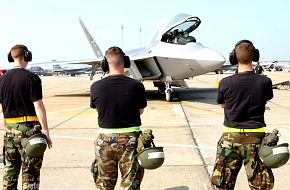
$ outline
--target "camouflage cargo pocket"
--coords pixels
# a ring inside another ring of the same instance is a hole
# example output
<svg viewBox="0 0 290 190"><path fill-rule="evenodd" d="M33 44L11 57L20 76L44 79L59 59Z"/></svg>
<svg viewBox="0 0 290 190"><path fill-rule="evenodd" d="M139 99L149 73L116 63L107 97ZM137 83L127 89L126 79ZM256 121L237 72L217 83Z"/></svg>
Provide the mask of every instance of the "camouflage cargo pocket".
<svg viewBox="0 0 290 190"><path fill-rule="evenodd" d="M223 187L227 184L231 182L231 172L230 168L228 168L226 164L225 157L221 156L219 156L216 161L213 172L211 179L212 184L218 187Z"/></svg>
<svg viewBox="0 0 290 190"><path fill-rule="evenodd" d="M267 167L261 162L260 161L258 165L257 163L257 168L256 168L253 176L250 180L251 187L264 189L265 190L269 190L273 188L274 184L274 176L271 169Z"/></svg>
<svg viewBox="0 0 290 190"><path fill-rule="evenodd" d="M94 181L95 183L98 175L98 167L97 162L98 161L94 160L91 165L91 172L93 176Z"/></svg>
<svg viewBox="0 0 290 190"><path fill-rule="evenodd" d="M135 136L129 136L129 140L125 145L125 149L128 151L132 151L137 148L138 142L138 138Z"/></svg>

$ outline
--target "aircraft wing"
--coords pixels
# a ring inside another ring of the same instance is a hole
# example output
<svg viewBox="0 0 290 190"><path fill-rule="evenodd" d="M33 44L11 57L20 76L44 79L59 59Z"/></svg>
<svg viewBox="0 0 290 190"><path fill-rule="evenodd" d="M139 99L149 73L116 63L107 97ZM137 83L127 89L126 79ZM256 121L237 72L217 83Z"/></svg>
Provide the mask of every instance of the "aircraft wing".
<svg viewBox="0 0 290 190"><path fill-rule="evenodd" d="M92 65L96 65L98 68L100 65L100 63L102 59L96 60L98 59L92 59L88 60L80 60L68 61L64 61L63 64L81 64Z"/></svg>
<svg viewBox="0 0 290 190"><path fill-rule="evenodd" d="M53 73L70 74L68 75L74 76L83 74L87 73L92 69L88 68L62 68L58 69L53 69L53 71L52 69Z"/></svg>
<svg viewBox="0 0 290 190"><path fill-rule="evenodd" d="M102 59L103 58L99 58L97 59L91 59L81 60L63 61L55 61L49 62L35 63L31 63L28 65L32 67L35 66L51 66L58 65L62 66L73 65L91 65L91 72L90 79L93 80L93 77L98 67L100 67L100 63ZM84 68L80 68L78 69L82 69ZM67 68L66 70L68 70Z"/></svg>
<svg viewBox="0 0 290 190"><path fill-rule="evenodd" d="M88 59L86 60L79 60L63 61L55 61L47 62L35 63L31 63L28 65L35 66L47 66L59 64L57 65L77 64L81 64L92 65L97 65L98 68L100 65L100 63L102 59Z"/></svg>

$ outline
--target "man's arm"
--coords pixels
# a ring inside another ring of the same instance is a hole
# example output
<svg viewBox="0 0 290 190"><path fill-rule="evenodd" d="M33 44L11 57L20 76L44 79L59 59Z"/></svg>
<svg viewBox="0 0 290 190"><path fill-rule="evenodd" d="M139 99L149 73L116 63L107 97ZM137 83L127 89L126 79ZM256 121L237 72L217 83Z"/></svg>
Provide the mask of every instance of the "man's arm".
<svg viewBox="0 0 290 190"><path fill-rule="evenodd" d="M0 128L4 127L3 128L4 130L5 127L5 123L4 116L3 112L2 105L0 102L0 126L1 124Z"/></svg>
<svg viewBox="0 0 290 190"><path fill-rule="evenodd" d="M48 146L50 149L52 146L52 142L50 138L48 126L47 121L46 110L45 108L42 100L38 100L34 102L33 103L35 108L36 114L42 127L42 130L45 135L46 135Z"/></svg>

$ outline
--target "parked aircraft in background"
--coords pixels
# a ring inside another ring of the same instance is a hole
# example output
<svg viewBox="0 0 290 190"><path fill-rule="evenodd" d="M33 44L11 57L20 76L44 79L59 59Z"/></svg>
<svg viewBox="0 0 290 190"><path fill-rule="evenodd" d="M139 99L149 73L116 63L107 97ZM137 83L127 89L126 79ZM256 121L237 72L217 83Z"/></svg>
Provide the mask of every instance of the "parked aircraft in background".
<svg viewBox="0 0 290 190"><path fill-rule="evenodd" d="M223 74L223 73L228 71L235 72L237 71L237 65L232 65L228 62L224 62L226 63L224 64L219 68L213 71L217 74Z"/></svg>
<svg viewBox="0 0 290 190"><path fill-rule="evenodd" d="M87 74L87 73L92 70L91 69L90 67L86 67L82 68L81 67L77 68L61 67L63 66L56 64L57 65L53 65L53 67L52 71L54 74L58 74L67 75L75 76L83 74Z"/></svg>
<svg viewBox="0 0 290 190"><path fill-rule="evenodd" d="M192 36L189 35L200 25L201 21L198 17L194 17L187 14L179 14L171 19L161 22L158 26L158 28L149 45L141 48L127 51L123 51L130 57L131 63L131 67L125 70L126 75L140 81L148 80L153 82L160 92L165 92L166 98L167 101L171 101L173 96L173 86L178 87L185 87L187 86L184 80L196 76L210 72L222 66L226 59L219 53L211 49L204 46L200 43ZM97 68L100 67L100 63L103 58L103 54L81 19L79 19L82 28L96 56L96 59L90 60L73 61L61 62L67 64L88 64L92 66L91 79L92 80ZM114 46L115 42L112 42L112 46Z"/></svg>
<svg viewBox="0 0 290 190"><path fill-rule="evenodd" d="M287 72L290 68L290 61L269 61L261 61L260 64L262 67L264 71L280 71L287 70ZM223 73L228 71L235 72L237 71L237 65L232 65L228 62L225 62L225 64L219 68L213 71L217 74L223 74ZM253 62L253 70L257 64L256 62Z"/></svg>
<svg viewBox="0 0 290 190"><path fill-rule="evenodd" d="M283 71L284 69L289 70L290 66L290 61L272 61L274 62L270 61L272 62L264 62L260 63L264 70L269 71Z"/></svg>
<svg viewBox="0 0 290 190"><path fill-rule="evenodd" d="M30 66L32 67L28 68L28 70L40 76L51 76L52 74L53 73L49 70L46 70L39 66Z"/></svg>

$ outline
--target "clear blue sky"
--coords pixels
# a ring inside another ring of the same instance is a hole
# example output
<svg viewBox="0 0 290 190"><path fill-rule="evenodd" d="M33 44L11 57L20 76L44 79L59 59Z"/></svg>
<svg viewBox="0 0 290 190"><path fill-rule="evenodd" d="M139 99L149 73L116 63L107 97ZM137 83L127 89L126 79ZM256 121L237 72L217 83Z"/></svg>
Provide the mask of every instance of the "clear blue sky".
<svg viewBox="0 0 290 190"><path fill-rule="evenodd" d="M141 38L142 47L149 42L160 19L182 13L198 16L201 20L201 24L191 35L204 45L214 49L221 53L227 58L235 43L241 39L250 39L260 51L262 60L290 60L290 0L284 0L163 0L80 0L51 0L47 1L35 0L0 0L0 68L8 68L12 65L7 62L7 53L14 44L19 43L26 44L33 54L33 62L45 62L55 59L59 61L70 60L90 59L94 58L94 54L78 22L78 17L81 17L103 52L112 45L122 46L121 25L124 25L124 49L127 50L140 47L140 27L142 27Z"/></svg>

